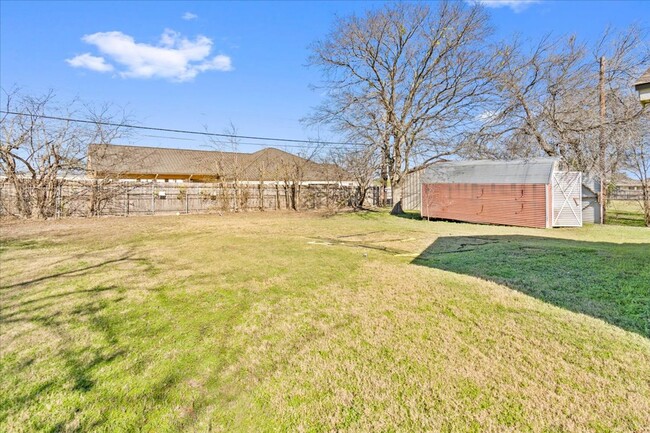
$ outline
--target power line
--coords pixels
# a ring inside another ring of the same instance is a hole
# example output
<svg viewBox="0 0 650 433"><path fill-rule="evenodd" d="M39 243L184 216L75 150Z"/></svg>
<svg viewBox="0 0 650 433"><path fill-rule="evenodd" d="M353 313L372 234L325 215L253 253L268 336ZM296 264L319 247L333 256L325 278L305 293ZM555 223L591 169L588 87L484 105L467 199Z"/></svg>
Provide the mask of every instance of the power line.
<svg viewBox="0 0 650 433"><path fill-rule="evenodd" d="M358 143L342 142L305 140L285 138L263 137L257 136L249 136L230 134L225 134L213 133L205 131L197 131L134 125L108 122L69 118L65 117L42 115L35 115L28 113L0 110L0 113L21 116L34 116L46 119L88 124L116 127L175 133L215 137L228 138L282 142L299 143L317 145L315 144L345 146L366 146L366 144Z"/></svg>
<svg viewBox="0 0 650 433"><path fill-rule="evenodd" d="M173 140L186 141L197 141L197 140L192 138L174 137L170 136L154 135L143 134L142 136L145 137L156 138L160 138Z"/></svg>
<svg viewBox="0 0 650 433"><path fill-rule="evenodd" d="M201 142L198 138L185 138L169 136L161 135L156 135L142 134L141 137L159 138L173 140L186 141L197 142ZM308 149L314 147L304 144L281 144L277 147L285 148ZM266 147L267 145L263 143L259 143L247 141L237 141L236 145L245 145L262 147ZM333 149L333 150L346 148L348 146L328 146L327 149ZM322 142L317 142L313 144L321 143Z"/></svg>

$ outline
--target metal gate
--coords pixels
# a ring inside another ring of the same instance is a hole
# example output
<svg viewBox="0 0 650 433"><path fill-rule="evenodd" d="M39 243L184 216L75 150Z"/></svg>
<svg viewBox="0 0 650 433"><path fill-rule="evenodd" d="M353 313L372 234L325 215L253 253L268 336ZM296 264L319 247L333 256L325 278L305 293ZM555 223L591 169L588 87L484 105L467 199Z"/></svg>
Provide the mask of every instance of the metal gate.
<svg viewBox="0 0 650 433"><path fill-rule="evenodd" d="M553 227L582 227L582 172L554 172L553 177L552 191L553 199Z"/></svg>

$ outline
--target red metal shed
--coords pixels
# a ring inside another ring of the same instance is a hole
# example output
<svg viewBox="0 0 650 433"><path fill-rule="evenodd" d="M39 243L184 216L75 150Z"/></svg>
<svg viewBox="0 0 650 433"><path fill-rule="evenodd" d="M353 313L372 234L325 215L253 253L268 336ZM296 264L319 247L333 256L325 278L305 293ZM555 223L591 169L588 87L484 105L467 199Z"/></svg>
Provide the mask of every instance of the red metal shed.
<svg viewBox="0 0 650 433"><path fill-rule="evenodd" d="M427 218L542 228L566 226L582 226L582 181L580 172L559 171L559 161L551 158L536 158L525 160L495 161L470 161L448 162L434 165L426 169L422 175L421 216Z"/></svg>

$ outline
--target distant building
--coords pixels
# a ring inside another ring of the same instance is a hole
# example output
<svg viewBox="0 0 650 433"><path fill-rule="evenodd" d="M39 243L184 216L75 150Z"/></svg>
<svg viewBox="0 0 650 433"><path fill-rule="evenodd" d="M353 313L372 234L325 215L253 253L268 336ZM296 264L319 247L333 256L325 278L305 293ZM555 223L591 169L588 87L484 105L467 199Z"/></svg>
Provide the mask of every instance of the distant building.
<svg viewBox="0 0 650 433"><path fill-rule="evenodd" d="M643 185L641 181L637 180L630 179L625 177L615 181L615 186L614 191L610 194L610 198L614 199L627 200L634 200L642 198L643 189Z"/></svg>
<svg viewBox="0 0 650 433"><path fill-rule="evenodd" d="M640 101L643 105L650 104L650 67L644 74L640 77L634 85L636 90L639 94Z"/></svg>
<svg viewBox="0 0 650 433"><path fill-rule="evenodd" d="M87 167L88 176L96 178L114 178L122 180L170 182L205 182L234 181L250 183L281 181L297 181L308 184L328 184L335 183L347 186L353 185L354 181L350 175L334 165L317 163L274 148L266 148L253 153L247 153L192 150L109 144L93 144L89 147Z"/></svg>

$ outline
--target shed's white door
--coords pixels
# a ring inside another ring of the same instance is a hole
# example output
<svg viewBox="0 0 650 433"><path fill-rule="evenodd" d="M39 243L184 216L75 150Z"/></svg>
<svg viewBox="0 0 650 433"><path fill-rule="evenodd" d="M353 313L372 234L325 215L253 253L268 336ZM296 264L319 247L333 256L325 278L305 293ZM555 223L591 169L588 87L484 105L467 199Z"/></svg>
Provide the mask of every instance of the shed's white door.
<svg viewBox="0 0 650 433"><path fill-rule="evenodd" d="M552 187L553 199L553 227L578 227L582 226L582 172L557 172L553 174L553 183Z"/></svg>

